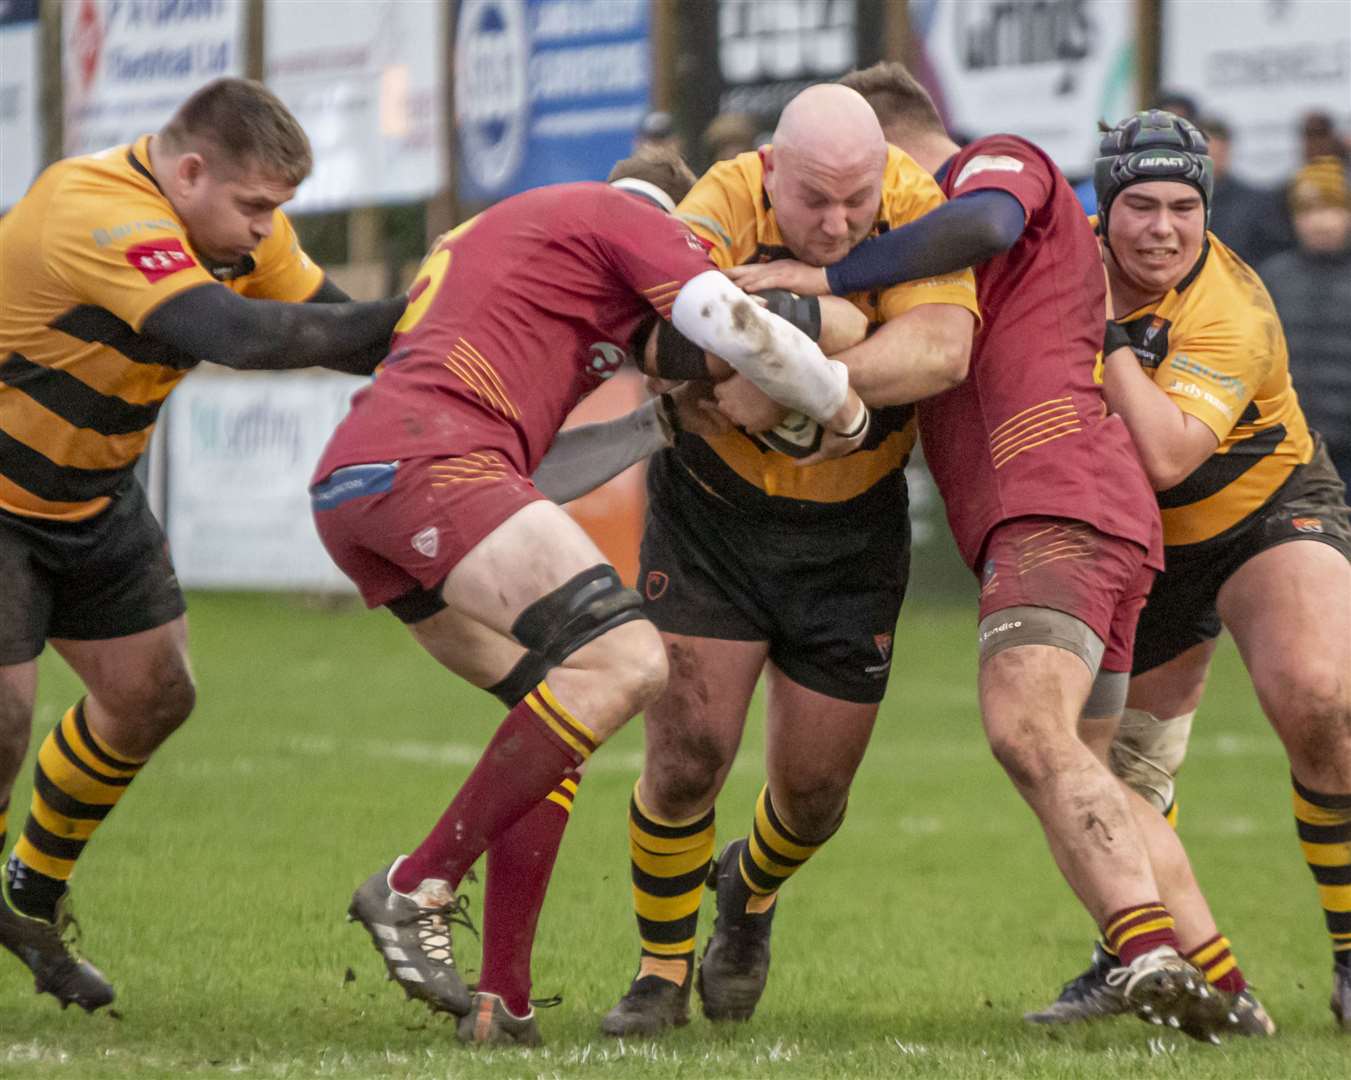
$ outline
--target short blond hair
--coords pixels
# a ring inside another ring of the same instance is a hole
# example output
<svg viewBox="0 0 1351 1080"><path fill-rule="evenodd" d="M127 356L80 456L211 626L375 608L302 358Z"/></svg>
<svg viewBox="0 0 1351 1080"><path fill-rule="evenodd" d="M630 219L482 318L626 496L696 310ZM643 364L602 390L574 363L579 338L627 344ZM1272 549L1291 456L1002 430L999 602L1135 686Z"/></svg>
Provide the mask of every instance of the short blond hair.
<svg viewBox="0 0 1351 1080"><path fill-rule="evenodd" d="M230 77L213 80L189 96L161 130L158 137L175 153L199 152L214 172L245 171L253 167L291 186L297 186L312 172L313 160L311 147L303 128L278 97L260 83L246 79Z"/></svg>

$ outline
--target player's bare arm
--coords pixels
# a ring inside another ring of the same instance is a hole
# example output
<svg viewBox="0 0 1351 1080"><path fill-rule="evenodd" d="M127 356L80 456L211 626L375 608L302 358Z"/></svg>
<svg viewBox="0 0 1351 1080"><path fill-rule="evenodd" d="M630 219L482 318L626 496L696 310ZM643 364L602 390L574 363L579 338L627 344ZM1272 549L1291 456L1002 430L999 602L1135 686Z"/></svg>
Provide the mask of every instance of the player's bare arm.
<svg viewBox="0 0 1351 1080"><path fill-rule="evenodd" d="M1121 416L1132 436L1152 486L1160 492L1181 482L1218 449L1220 439L1204 421L1182 411L1159 385L1146 373L1129 347L1123 345L1104 357L1104 394L1110 410Z"/></svg>
<svg viewBox="0 0 1351 1080"><path fill-rule="evenodd" d="M975 318L969 310L952 304L924 304L888 321L876 332L859 344L838 354L837 359L848 367L850 383L864 401L873 407L909 403L927 398L960 384L966 378L975 326Z"/></svg>
<svg viewBox="0 0 1351 1080"><path fill-rule="evenodd" d="M142 332L188 355L238 369L275 370L320 366L357 374L369 374L387 352L389 338L407 303L404 294L386 300L298 304L242 297L225 287L214 283L191 288L160 305L146 320Z"/></svg>

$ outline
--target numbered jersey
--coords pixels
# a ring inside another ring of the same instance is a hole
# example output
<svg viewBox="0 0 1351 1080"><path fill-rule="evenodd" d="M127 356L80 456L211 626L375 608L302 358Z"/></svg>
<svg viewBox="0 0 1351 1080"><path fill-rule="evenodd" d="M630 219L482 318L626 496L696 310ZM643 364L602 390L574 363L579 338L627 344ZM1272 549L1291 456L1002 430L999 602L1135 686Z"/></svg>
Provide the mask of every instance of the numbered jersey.
<svg viewBox="0 0 1351 1080"><path fill-rule="evenodd" d="M443 237L422 266L388 356L377 371L374 383L355 397L352 410L322 458L316 480L344 465L431 456L489 447L502 451L521 475L531 476L564 420L580 399L611 377L628 354L635 331L655 314L667 319L677 294L688 280L712 268L702 245L682 223L640 198L599 182L548 186L507 199Z"/></svg>
<svg viewBox="0 0 1351 1080"><path fill-rule="evenodd" d="M142 334L145 320L159 305L193 287L229 288L245 296L288 301L306 300L322 284L322 271L303 255L286 215L275 211L272 232L225 284L218 283L192 248L184 226L154 179L144 137L137 143L57 163L43 173L20 202L0 221L0 509L23 516L80 521L101 512L124 482L149 440L160 407L171 390L198 361Z"/></svg>

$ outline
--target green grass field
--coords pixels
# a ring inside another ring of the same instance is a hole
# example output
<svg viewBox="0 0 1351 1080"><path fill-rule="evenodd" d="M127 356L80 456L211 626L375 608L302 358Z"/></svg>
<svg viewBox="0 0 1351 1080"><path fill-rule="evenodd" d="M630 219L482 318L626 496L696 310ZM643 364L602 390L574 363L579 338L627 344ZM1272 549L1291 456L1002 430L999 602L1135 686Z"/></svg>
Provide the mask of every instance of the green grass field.
<svg viewBox="0 0 1351 1080"><path fill-rule="evenodd" d="M750 1024L715 1028L702 1019L658 1042L618 1043L598 1036L597 1020L627 985L637 957L627 874L626 801L637 772L641 735L637 722L598 753L583 785L543 917L536 957L536 994L562 993L562 1007L541 1013L546 1048L472 1053L455 1043L451 1023L401 998L361 931L343 918L350 891L373 869L416 842L443 807L500 717L496 703L439 670L389 616L268 596L194 595L191 633L201 699L195 718L149 764L83 858L74 891L88 952L118 983L116 1010L90 1016L32 995L29 975L0 952L0 1076L23 1077L1005 1077L1343 1078L1351 1074L1351 1039L1336 1034L1327 1008L1330 958L1313 884L1294 840L1286 764L1229 644L1221 650L1182 782L1182 832L1225 931L1282 1032L1277 1040L1209 1048L1127 1018L1073 1030L1029 1029L1019 1018L1083 966L1093 930L1058 877L1034 821L985 749L975 709L973 615L922 601L908 608L898 634L891 690L841 832L785 890L776 924L774 969L766 996ZM761 725L756 714L719 807L721 838L745 831L760 778ZM79 691L70 673L50 655L44 663L33 749ZM31 782L26 768L14 798L12 829L20 828ZM461 958L475 968L472 940L461 939Z"/></svg>

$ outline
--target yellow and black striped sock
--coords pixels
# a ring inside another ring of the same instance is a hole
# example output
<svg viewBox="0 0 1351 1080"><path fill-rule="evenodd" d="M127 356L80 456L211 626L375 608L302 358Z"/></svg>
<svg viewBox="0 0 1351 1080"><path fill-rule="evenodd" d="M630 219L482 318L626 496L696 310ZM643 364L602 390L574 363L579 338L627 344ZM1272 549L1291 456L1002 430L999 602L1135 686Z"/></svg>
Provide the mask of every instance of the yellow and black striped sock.
<svg viewBox="0 0 1351 1080"><path fill-rule="evenodd" d="M775 811L767 784L762 789L757 800L753 826L740 857L741 875L752 895L747 904L747 910L753 913L767 909L783 883L796 873L805 863L838 829L843 820L843 811L828 834L811 843L799 837L786 826Z"/></svg>
<svg viewBox="0 0 1351 1080"><path fill-rule="evenodd" d="M67 882L88 839L116 805L143 764L118 756L89 729L82 700L66 713L41 745L34 775L34 790L29 814L12 856L28 872L10 880L10 898L24 913L50 919L61 886L52 887L50 882Z"/></svg>
<svg viewBox="0 0 1351 1080"><path fill-rule="evenodd" d="M1298 834L1305 858L1316 881L1336 965L1351 971L1351 794L1330 794L1316 792L1302 785L1292 776L1293 802Z"/></svg>
<svg viewBox="0 0 1351 1080"><path fill-rule="evenodd" d="M1179 807L1175 797L1169 804L1168 808L1164 812L1165 819L1172 828L1176 831L1178 827L1179 815Z"/></svg>
<svg viewBox="0 0 1351 1080"><path fill-rule="evenodd" d="M714 812L711 808L705 813L687 821L663 821L644 807L636 785L630 802L629 827L634 906L640 935L641 955L638 977L654 975L683 984L691 970L699 908L714 852Z"/></svg>

